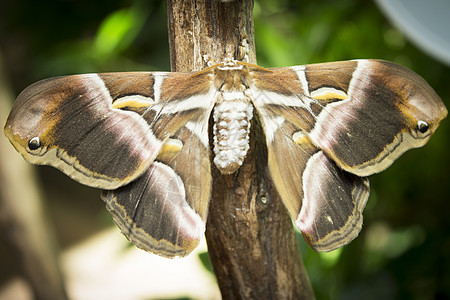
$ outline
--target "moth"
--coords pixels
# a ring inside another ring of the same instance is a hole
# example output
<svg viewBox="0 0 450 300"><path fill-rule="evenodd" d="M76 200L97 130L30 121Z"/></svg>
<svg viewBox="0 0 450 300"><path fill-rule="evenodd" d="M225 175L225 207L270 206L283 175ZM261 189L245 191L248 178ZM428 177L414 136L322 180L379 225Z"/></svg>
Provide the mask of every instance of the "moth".
<svg viewBox="0 0 450 300"><path fill-rule="evenodd" d="M287 210L308 244L316 251L331 251L348 243L360 233L363 220L362 213L369 195L368 176L386 169L406 150L424 145L448 113L439 97L423 78L411 71L394 63L376 60L347 61L268 69L242 62L230 61L215 65L199 72L136 72L75 75L42 80L26 88L16 100L5 126L5 133L15 148L28 162L54 166L78 182L104 190L102 196L108 210L124 235L138 247L168 257L187 255L196 247L204 232L211 191L211 168L217 168L223 175L238 172L249 148L249 134L254 126L262 126L267 150L267 162L273 182Z"/></svg>

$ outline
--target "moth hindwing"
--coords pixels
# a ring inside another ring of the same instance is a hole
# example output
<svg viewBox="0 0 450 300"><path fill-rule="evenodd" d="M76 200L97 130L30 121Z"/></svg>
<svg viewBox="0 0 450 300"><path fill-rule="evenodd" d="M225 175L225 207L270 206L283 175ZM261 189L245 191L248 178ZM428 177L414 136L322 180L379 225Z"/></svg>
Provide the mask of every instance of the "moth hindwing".
<svg viewBox="0 0 450 300"><path fill-rule="evenodd" d="M114 220L124 234L140 248L168 257L186 255L196 247L204 231L211 191L211 168L218 168L222 174L231 174L239 170L249 148L249 134L253 117L258 116L265 136L270 174L283 203L308 244L317 251L331 251L348 243L358 235L362 226L362 215L369 193L368 175L382 171L407 150L424 145L448 113L437 93L418 75L396 64L374 60L358 60L281 68L266 69L253 65L234 61L219 64L199 72L182 73L154 72L138 72L76 75L43 80L25 89L16 100L5 126L5 133L15 148L30 162L54 166L81 183L103 189L102 196ZM212 137L207 134L212 119Z"/></svg>

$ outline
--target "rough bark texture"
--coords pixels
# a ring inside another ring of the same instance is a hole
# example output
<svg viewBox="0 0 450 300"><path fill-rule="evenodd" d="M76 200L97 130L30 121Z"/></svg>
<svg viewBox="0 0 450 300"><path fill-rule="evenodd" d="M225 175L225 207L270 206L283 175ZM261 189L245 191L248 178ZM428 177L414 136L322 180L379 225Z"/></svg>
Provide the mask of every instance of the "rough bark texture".
<svg viewBox="0 0 450 300"><path fill-rule="evenodd" d="M314 298L307 274L303 267L292 223L279 197L272 184L268 171L264 138L257 120L252 125L250 148L243 165L235 174L224 176L212 165L213 181L212 195L206 232L209 253L222 295L224 299L310 299ZM177 71L199 70L205 67L208 60L217 63L227 58L242 60L246 54L246 60L251 63L256 63L254 44L252 11L254 1L244 0L223 3L215 0L199 0L195 1L167 0L172 70Z"/></svg>
<svg viewBox="0 0 450 300"><path fill-rule="evenodd" d="M14 259L14 269L18 270L20 276L24 277L33 293L33 298L38 300L67 299L60 270L59 270L52 232L45 222L44 214L42 210L42 204L35 178L30 165L23 160L14 150L3 134L3 130L0 130L0 243L5 244ZM3 73L2 63L0 57L0 119L1 129L5 123L12 101L12 96L6 84L6 77ZM7 266L0 266L0 270L5 270Z"/></svg>
<svg viewBox="0 0 450 300"><path fill-rule="evenodd" d="M185 1L177 0L167 0L170 54L172 71L187 71L204 69L208 62L218 63L228 58L242 59L245 49L248 48L248 62L256 63L253 30L253 21L252 17L253 1L243 0L224 3L216 0L189 0Z"/></svg>

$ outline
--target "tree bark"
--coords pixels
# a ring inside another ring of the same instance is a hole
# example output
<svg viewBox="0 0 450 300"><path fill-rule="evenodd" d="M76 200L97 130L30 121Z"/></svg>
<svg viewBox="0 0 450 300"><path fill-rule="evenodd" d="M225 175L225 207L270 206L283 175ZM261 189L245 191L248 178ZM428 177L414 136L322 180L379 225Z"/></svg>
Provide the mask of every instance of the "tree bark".
<svg viewBox="0 0 450 300"><path fill-rule="evenodd" d="M314 295L301 259L298 245L292 223L271 181L268 169L264 135L257 119L251 124L250 149L243 164L235 174L223 176L212 163L213 187L206 232L209 253L222 295L224 299L313 299ZM170 51L172 71L183 71L200 70L206 67L208 62L217 63L227 59L245 60L250 63L256 63L253 30L253 0L222 2L215 0L167 0Z"/></svg>
<svg viewBox="0 0 450 300"><path fill-rule="evenodd" d="M172 71L184 71L201 70L205 68L208 62L217 63L221 62L226 58L234 58L242 61L243 53L247 47L248 62L256 64L256 59L254 43L252 11L253 7L253 1L247 0L242 0L223 3L217 0L167 0L167 8L171 65Z"/></svg>

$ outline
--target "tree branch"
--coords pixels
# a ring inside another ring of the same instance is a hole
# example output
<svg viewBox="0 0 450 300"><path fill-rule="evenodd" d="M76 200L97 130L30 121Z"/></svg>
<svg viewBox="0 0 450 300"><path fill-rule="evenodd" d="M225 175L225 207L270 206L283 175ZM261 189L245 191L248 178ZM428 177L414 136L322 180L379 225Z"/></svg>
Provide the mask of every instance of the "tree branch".
<svg viewBox="0 0 450 300"><path fill-rule="evenodd" d="M212 197L206 231L209 253L222 295L224 299L314 299L307 275L302 263L293 225L270 179L267 164L267 154L264 137L260 125L256 119L251 126L250 149L243 164L235 174L224 176L212 165L213 180ZM248 63L256 63L253 30L253 1L245 0L224 3L210 0L185 1L167 0L169 37L172 71L181 71L200 70L206 67L208 59L215 63L231 58L241 60L245 57Z"/></svg>

